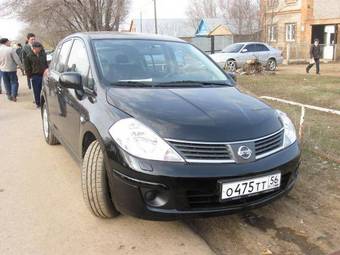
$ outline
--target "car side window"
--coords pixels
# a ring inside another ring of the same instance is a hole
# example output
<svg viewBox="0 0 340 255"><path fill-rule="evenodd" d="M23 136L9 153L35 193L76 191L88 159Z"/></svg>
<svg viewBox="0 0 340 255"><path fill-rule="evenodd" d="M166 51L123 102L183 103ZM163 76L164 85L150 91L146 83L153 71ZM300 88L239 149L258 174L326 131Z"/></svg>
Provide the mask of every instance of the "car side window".
<svg viewBox="0 0 340 255"><path fill-rule="evenodd" d="M256 45L254 44L250 44L246 46L245 49L247 49L247 52L256 52Z"/></svg>
<svg viewBox="0 0 340 255"><path fill-rule="evenodd" d="M56 63L55 70L60 73L64 72L66 68L66 64L69 51L70 48L72 44L72 40L68 40L70 41L65 42L61 47L60 53L59 54L58 59Z"/></svg>
<svg viewBox="0 0 340 255"><path fill-rule="evenodd" d="M87 51L85 45L82 40L76 39L73 44L70 54L67 66L67 71L70 72L75 72L79 73L82 77L83 82L83 86L93 89L93 83L89 81L89 75L93 75L89 73L90 65L88 58Z"/></svg>
<svg viewBox="0 0 340 255"><path fill-rule="evenodd" d="M56 64L58 61L59 54L60 52L61 46L57 47L57 48L54 53L54 56L51 63L49 67L50 70L55 70Z"/></svg>
<svg viewBox="0 0 340 255"><path fill-rule="evenodd" d="M257 44L257 51L262 52L269 51L269 50L265 45L261 44Z"/></svg>

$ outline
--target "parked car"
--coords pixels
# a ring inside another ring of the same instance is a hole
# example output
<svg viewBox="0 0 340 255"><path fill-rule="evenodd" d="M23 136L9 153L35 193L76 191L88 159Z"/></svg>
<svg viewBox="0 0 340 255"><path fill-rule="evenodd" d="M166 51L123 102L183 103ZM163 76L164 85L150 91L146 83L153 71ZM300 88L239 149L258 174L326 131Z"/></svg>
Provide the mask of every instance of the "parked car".
<svg viewBox="0 0 340 255"><path fill-rule="evenodd" d="M263 102L239 91L231 77L196 47L176 38L152 35L101 32L97 33L80 33L68 36L58 44L49 70L43 78L42 103L41 112L44 138L49 145L62 143L81 166L82 189L85 202L94 215L105 218L113 217L121 213L152 220L167 220L187 217L230 214L264 205L280 197L290 191L296 181L300 159L300 150L293 124L286 114L272 108Z"/></svg>
<svg viewBox="0 0 340 255"><path fill-rule="evenodd" d="M212 54L211 58L223 68L231 72L235 72L237 69L242 67L247 61L256 58L267 70L274 71L276 70L278 64L282 64L283 60L282 52L264 43L256 42L249 42L247 43L238 43L232 44L228 46L219 53Z"/></svg>

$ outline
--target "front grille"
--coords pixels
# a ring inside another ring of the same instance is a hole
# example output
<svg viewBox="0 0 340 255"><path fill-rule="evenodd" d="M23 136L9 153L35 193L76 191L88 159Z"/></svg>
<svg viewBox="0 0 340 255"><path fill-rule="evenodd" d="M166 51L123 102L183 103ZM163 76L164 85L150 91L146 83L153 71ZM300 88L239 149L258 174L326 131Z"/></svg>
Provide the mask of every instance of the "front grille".
<svg viewBox="0 0 340 255"><path fill-rule="evenodd" d="M214 188L215 189L207 188L203 186L198 190L190 190L186 192L187 201L190 208L195 209L214 208L218 208L232 206L236 206L256 201L279 192L287 187L290 177L290 172L281 177L281 185L279 190L270 191L266 193L256 194L252 196L244 197L238 199L225 201L219 201L220 195L220 190L217 183Z"/></svg>
<svg viewBox="0 0 340 255"><path fill-rule="evenodd" d="M283 146L284 130L281 130L281 131L265 138L261 139L255 141L255 152L257 157L260 157L280 148Z"/></svg>
<svg viewBox="0 0 340 255"><path fill-rule="evenodd" d="M255 156L253 160L262 158L270 155L278 151L283 148L284 128L274 133L265 137L246 141L233 142L227 143L229 142L207 142L187 141L170 139L166 139L185 159L187 162L218 163L235 163L239 162L238 149L240 146L249 145L249 144L255 148Z"/></svg>
<svg viewBox="0 0 340 255"><path fill-rule="evenodd" d="M173 141L169 141L170 144L175 147L177 151L178 151L188 160L232 160L231 154L228 146L224 144L215 144L195 143L185 142Z"/></svg>

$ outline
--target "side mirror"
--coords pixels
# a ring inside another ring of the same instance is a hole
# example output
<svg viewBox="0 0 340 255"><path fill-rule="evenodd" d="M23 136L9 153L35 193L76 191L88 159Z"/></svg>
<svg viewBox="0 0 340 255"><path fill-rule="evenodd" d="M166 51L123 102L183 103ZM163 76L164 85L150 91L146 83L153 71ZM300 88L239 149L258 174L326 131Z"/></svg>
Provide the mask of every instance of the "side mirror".
<svg viewBox="0 0 340 255"><path fill-rule="evenodd" d="M75 72L65 72L64 74L63 72L59 78L59 82L62 87L67 88L78 90L82 90L83 89L82 84L82 78L80 74Z"/></svg>
<svg viewBox="0 0 340 255"><path fill-rule="evenodd" d="M246 49L242 49L241 53L245 53L249 51L245 48Z"/></svg>
<svg viewBox="0 0 340 255"><path fill-rule="evenodd" d="M237 82L237 77L235 73L231 72L227 72L227 76L228 75L232 78L234 82Z"/></svg>

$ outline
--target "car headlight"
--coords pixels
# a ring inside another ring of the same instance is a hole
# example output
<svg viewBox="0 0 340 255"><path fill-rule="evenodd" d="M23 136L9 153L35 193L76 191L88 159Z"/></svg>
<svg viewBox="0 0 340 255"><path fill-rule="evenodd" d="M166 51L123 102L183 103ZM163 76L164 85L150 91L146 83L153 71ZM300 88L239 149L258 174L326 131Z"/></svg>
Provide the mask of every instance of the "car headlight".
<svg viewBox="0 0 340 255"><path fill-rule="evenodd" d="M288 116L283 112L279 110L277 110L278 113L284 127L284 141L283 146L286 147L287 147L295 142L297 139L295 127L294 125Z"/></svg>
<svg viewBox="0 0 340 255"><path fill-rule="evenodd" d="M183 158L160 137L152 130L133 118L128 118L120 120L113 125L109 130L109 132L113 139L117 142L120 147L130 154L137 157L145 159L163 161L180 162L184 162Z"/></svg>

